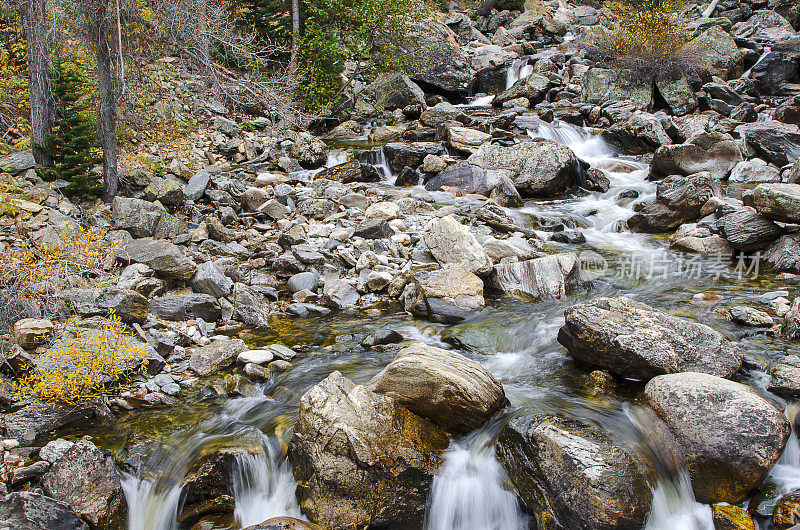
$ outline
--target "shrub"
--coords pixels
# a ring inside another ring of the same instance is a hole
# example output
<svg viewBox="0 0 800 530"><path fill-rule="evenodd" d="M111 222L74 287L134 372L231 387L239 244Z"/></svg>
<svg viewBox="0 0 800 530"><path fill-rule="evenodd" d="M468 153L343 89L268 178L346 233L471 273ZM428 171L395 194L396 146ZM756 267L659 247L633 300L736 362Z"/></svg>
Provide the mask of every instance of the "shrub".
<svg viewBox="0 0 800 530"><path fill-rule="evenodd" d="M83 78L76 68L59 60L54 63L53 91L57 100L56 122L53 133L48 136L50 145L45 151L54 161L53 167L39 169L40 176L46 180L64 179L68 184L65 190L65 195L91 199L97 198L103 192L103 184L101 176L93 171L95 166L103 162L102 155L95 132L97 128L89 113L89 106L84 101L82 88L85 83Z"/></svg>
<svg viewBox="0 0 800 530"><path fill-rule="evenodd" d="M500 10L520 11L524 11L525 0L496 0L495 7Z"/></svg>
<svg viewBox="0 0 800 530"><path fill-rule="evenodd" d="M119 241L109 240L104 231L77 229L63 231L54 244L33 244L26 241L19 246L7 248L0 252L0 329L9 330L15 321L25 316L52 315L58 310L58 294L66 289L90 286L103 274L103 264L111 256Z"/></svg>
<svg viewBox="0 0 800 530"><path fill-rule="evenodd" d="M595 34L591 48L597 59L608 67L625 68L653 76L672 76L692 70L696 63L696 58L684 48L689 39L680 12L683 6L682 0L609 0L610 8L617 16L616 24L612 29Z"/></svg>
<svg viewBox="0 0 800 530"><path fill-rule="evenodd" d="M139 372L144 368L147 348L127 334L119 318L112 314L99 330L74 327L66 331L47 353L40 357L36 368L19 381L18 392L21 399L34 399L47 403L60 403L75 404L84 402L102 393L107 386L124 376Z"/></svg>

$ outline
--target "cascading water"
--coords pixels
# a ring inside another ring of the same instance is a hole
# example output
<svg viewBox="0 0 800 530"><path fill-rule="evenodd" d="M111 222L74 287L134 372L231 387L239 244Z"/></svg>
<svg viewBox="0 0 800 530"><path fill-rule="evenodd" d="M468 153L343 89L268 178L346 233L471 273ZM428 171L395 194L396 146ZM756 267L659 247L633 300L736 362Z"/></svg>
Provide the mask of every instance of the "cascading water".
<svg viewBox="0 0 800 530"><path fill-rule="evenodd" d="M145 479L133 474L124 474L121 483L128 505L128 530L173 530L176 526L176 519L180 501L182 487L180 481L166 486L162 482L151 479Z"/></svg>
<svg viewBox="0 0 800 530"><path fill-rule="evenodd" d="M533 66L529 64L528 59L522 58L524 59L514 59L511 65L507 71L506 80L506 90L508 90L521 80L527 79L533 72Z"/></svg>
<svg viewBox="0 0 800 530"><path fill-rule="evenodd" d="M695 500L688 472L682 471L676 479L661 478L653 492L653 498L651 510L644 530L714 530L713 516L710 506L699 503Z"/></svg>
<svg viewBox="0 0 800 530"><path fill-rule="evenodd" d="M376 167L389 182L389 183L393 184L396 177L392 172L387 160L383 147L377 147L361 153L358 155L362 162L368 163Z"/></svg>
<svg viewBox="0 0 800 530"><path fill-rule="evenodd" d="M495 457L494 440L496 429L485 429L458 443L453 442L445 455L444 464L435 477L431 488L425 526L425 530L470 530L479 528L483 530L524 530L527 526L526 518L519 509L515 494L504 487L506 480L505 470Z"/></svg>
<svg viewBox="0 0 800 530"><path fill-rule="evenodd" d="M348 153L343 150L330 150L328 152L325 167L328 168L344 163L348 161Z"/></svg>

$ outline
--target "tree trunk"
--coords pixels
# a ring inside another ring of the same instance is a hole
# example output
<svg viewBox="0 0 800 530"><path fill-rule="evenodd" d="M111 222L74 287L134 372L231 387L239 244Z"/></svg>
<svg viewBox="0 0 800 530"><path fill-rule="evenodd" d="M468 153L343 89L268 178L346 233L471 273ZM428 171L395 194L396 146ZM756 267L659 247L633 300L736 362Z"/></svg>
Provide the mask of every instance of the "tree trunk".
<svg viewBox="0 0 800 530"><path fill-rule="evenodd" d="M112 62L113 53L111 48L112 42L111 33L112 29L105 3L101 2L97 7L96 17L94 21L96 33L96 55L98 66L99 119L104 163L103 167L104 187L103 200L109 202L116 196L119 186L119 181L117 169L116 107Z"/></svg>
<svg viewBox="0 0 800 530"><path fill-rule="evenodd" d="M29 81L31 116L31 136L33 153L36 163L42 166L51 166L53 162L52 158L46 154L43 149L49 146L48 135L52 132L53 122L53 100L48 72L49 63L46 24L45 0L25 0L25 27L29 65Z"/></svg>
<svg viewBox="0 0 800 530"><path fill-rule="evenodd" d="M495 0L483 0L480 5L476 12L476 16L482 16L486 17L490 15L495 3Z"/></svg>
<svg viewBox="0 0 800 530"><path fill-rule="evenodd" d="M299 0L291 0L292 30L291 55L289 65L289 71L292 73L296 72L298 64L299 43L300 37L300 11Z"/></svg>

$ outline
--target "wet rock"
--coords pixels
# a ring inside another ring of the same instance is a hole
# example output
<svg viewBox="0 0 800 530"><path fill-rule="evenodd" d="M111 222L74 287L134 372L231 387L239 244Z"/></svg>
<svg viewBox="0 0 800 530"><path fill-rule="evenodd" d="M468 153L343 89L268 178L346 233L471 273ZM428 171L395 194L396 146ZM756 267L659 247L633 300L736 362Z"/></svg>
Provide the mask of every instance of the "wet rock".
<svg viewBox="0 0 800 530"><path fill-rule="evenodd" d="M88 530L87 526L79 517L69 505L37 493L27 492L15 492L0 498L0 520L5 528L16 530Z"/></svg>
<svg viewBox="0 0 800 530"><path fill-rule="evenodd" d="M750 207L744 207L720 217L716 223L723 237L736 249L747 252L763 249L783 234L783 229L775 223L761 215L754 209Z"/></svg>
<svg viewBox="0 0 800 530"><path fill-rule="evenodd" d="M377 346L393 344L402 342L404 338L402 334L394 330L382 329L384 330L379 330L369 335L362 340L360 344L365 347L370 348Z"/></svg>
<svg viewBox="0 0 800 530"><path fill-rule="evenodd" d="M546 76L534 73L528 76L527 79L522 80L510 88L498 94L494 99L492 103L495 107L502 106L506 103L522 98L533 104L542 102L547 92L552 87L552 81Z"/></svg>
<svg viewBox="0 0 800 530"><path fill-rule="evenodd" d="M191 356L189 360L189 367L197 374L203 376L209 375L229 366L234 362L238 355L247 349L246 344L240 339L218 339L213 342L196 350Z"/></svg>
<svg viewBox="0 0 800 530"><path fill-rule="evenodd" d="M168 295L152 299L150 303L150 309L153 315L167 320L176 321L183 321L195 318L201 318L207 322L214 322L220 319L221 315L221 308L215 297L207 294L185 294Z"/></svg>
<svg viewBox="0 0 800 530"><path fill-rule="evenodd" d="M38 319L29 318L19 320L13 324L13 333L14 339L19 346L29 350L45 343L52 337L55 329L53 322L48 319Z"/></svg>
<svg viewBox="0 0 800 530"><path fill-rule="evenodd" d="M773 319L767 313L745 306L733 306L730 310L732 320L740 324L756 327L771 327L774 323Z"/></svg>
<svg viewBox="0 0 800 530"><path fill-rule="evenodd" d="M446 134L447 144L458 151L465 153L472 154L482 145L492 139L491 135L487 133L478 130L465 127L448 127Z"/></svg>
<svg viewBox="0 0 800 530"><path fill-rule="evenodd" d="M740 347L712 328L658 311L647 305L624 297L612 298L599 298L570 307L565 312L565 324L558 332L558 342L567 348L575 359L593 368L604 368L619 376L632 379L646 380L661 374L691 371L730 377L739 369L743 360L743 353Z"/></svg>
<svg viewBox="0 0 800 530"><path fill-rule="evenodd" d="M672 144L672 140L665 130L660 119L652 114L637 111L626 120L615 123L601 133L602 137L614 146L626 153L633 154L642 154L651 153L661 146Z"/></svg>
<svg viewBox="0 0 800 530"><path fill-rule="evenodd" d="M197 266L193 261L186 257L180 247L167 241L148 238L132 240L126 247L118 252L119 259L128 262L143 263L158 273L170 278L181 280L189 280L196 271Z"/></svg>
<svg viewBox="0 0 800 530"><path fill-rule="evenodd" d="M787 223L800 223L800 184L776 183L758 184L753 193L752 198L754 206L759 213L768 218L777 221Z"/></svg>
<svg viewBox="0 0 800 530"><path fill-rule="evenodd" d="M776 505L773 514L772 522L776 530L788 530L800 523L800 492L794 492L781 498Z"/></svg>
<svg viewBox="0 0 800 530"><path fill-rule="evenodd" d="M334 307L341 309L346 309L355 306L361 296L352 285L345 280L336 280L327 280L324 285L323 289L323 293L327 300L329 300Z"/></svg>
<svg viewBox="0 0 800 530"><path fill-rule="evenodd" d="M585 284L577 255L573 253L563 253L524 261L512 262L501 262L497 264L489 280L491 287L510 293L529 295L536 300L545 300L562 298L574 291L583 288Z"/></svg>
<svg viewBox="0 0 800 530"><path fill-rule="evenodd" d="M653 106L653 83L649 76L637 73L631 70L624 70L597 68L592 68L583 75L581 99L583 102L598 105L618 101L631 102L636 108L649 109Z"/></svg>
<svg viewBox="0 0 800 530"><path fill-rule="evenodd" d="M726 505L711 505L714 526L715 530L756 530L756 526L750 514L738 506Z"/></svg>
<svg viewBox="0 0 800 530"><path fill-rule="evenodd" d="M539 197L550 197L564 192L572 183L578 173L578 161L570 149L553 141L536 139L538 140L522 142L508 147L492 144L484 144L468 159L469 163L487 170L510 170L510 177L520 194Z"/></svg>
<svg viewBox="0 0 800 530"><path fill-rule="evenodd" d="M420 177L419 173L415 170L410 167L406 166L401 170L399 175L396 177L395 184L397 186L415 186L419 183ZM432 155L426 155L426 159L429 156L434 156Z"/></svg>
<svg viewBox="0 0 800 530"><path fill-rule="evenodd" d="M728 135L716 132L701 132L688 139L686 143L675 145L666 145L658 148L651 163L650 172L656 178L666 177L672 175L691 175L703 172L709 172L713 178L720 179L726 178L737 164L744 160L743 153L737 142Z"/></svg>
<svg viewBox="0 0 800 530"><path fill-rule="evenodd" d="M780 272L787 272L796 274L800 274L800 236L794 234L779 237L772 245L770 245L762 256L765 261L770 264L775 271Z"/></svg>
<svg viewBox="0 0 800 530"><path fill-rule="evenodd" d="M190 281L193 290L198 293L211 295L216 298L220 298L230 295L232 289L233 283L223 272L217 264L213 262L205 262L198 266L195 274Z"/></svg>
<svg viewBox="0 0 800 530"><path fill-rule="evenodd" d="M514 419L501 432L497 448L498 456L505 467L522 503L534 517L538 528L631 529L642 528L650 508L652 496L645 471L638 466L637 459L611 440L605 432L582 422L552 415L540 416L524 416Z"/></svg>
<svg viewBox="0 0 800 530"><path fill-rule="evenodd" d="M800 396L800 357L794 354L782 357L770 370L772 378L768 388L772 392L787 397L795 397Z"/></svg>
<svg viewBox="0 0 800 530"><path fill-rule="evenodd" d="M447 436L442 430L412 413L390 398L371 392L363 386L356 386L338 372L333 373L301 397L299 417L289 446L288 455L298 486L296 492L302 511L313 521L329 529L355 528L368 525L385 528L405 528L421 526L424 516L427 494L435 471L441 463L441 456L448 444Z"/></svg>
<svg viewBox="0 0 800 530"><path fill-rule="evenodd" d="M490 236L483 239L481 243L487 255L495 264L505 258L514 258L518 260L527 260L538 256L537 250L524 239L519 237L511 237L504 239L497 239Z"/></svg>
<svg viewBox="0 0 800 530"><path fill-rule="evenodd" d="M71 425L79 423L86 425L98 425L111 418L111 413L106 405L98 401L91 401L78 405L30 405L14 412L6 414L3 418L6 437L18 439L28 444L32 443L43 434Z"/></svg>
<svg viewBox="0 0 800 530"><path fill-rule="evenodd" d="M418 273L402 295L405 309L413 314L427 318L432 321L450 323L459 322L475 314L484 308L485 302L483 296L483 281L461 265L456 265L450 268L437 270L429 273Z"/></svg>
<svg viewBox="0 0 800 530"><path fill-rule="evenodd" d="M729 182L745 182L749 183L760 182L780 182L780 173L778 170L761 159L756 158L751 160L740 162L733 169L729 177Z"/></svg>
<svg viewBox="0 0 800 530"><path fill-rule="evenodd" d="M631 230L648 233L669 231L688 221L701 217L701 211L706 202L713 197L719 197L724 196L720 182L707 172L684 177L676 176L668 177L660 182L657 187L656 201L647 205L627 221L628 226Z"/></svg>
<svg viewBox="0 0 800 530"><path fill-rule="evenodd" d="M734 504L744 500L761 484L769 471L781 455L790 433L790 426L783 413L747 386L707 374L695 373L682 373L658 376L649 381L645 388L645 397L658 416L665 422L685 457L695 494L700 502L726 502Z"/></svg>
<svg viewBox="0 0 800 530"><path fill-rule="evenodd" d="M439 143L431 142L417 142L413 143L397 142L393 142L384 145L384 151L389 165L392 170L398 172L407 166L414 169L420 166L425 157L430 154L437 155L442 153L442 147Z"/></svg>
<svg viewBox="0 0 800 530"><path fill-rule="evenodd" d="M779 167L793 163L800 157L800 131L797 125L783 124L779 122L773 121L769 122L759 122L744 124L736 127L735 131L739 133L748 146L752 148L759 157Z"/></svg>
<svg viewBox="0 0 800 530"><path fill-rule="evenodd" d="M59 459L52 466L41 482L44 490L47 495L72 507L74 511L90 524L90 527L99 529L123 527L127 522L127 502L113 461L92 443L85 439L77 442Z"/></svg>
<svg viewBox="0 0 800 530"><path fill-rule="evenodd" d="M451 215L434 220L424 235L424 241L430 252L440 264L460 264L471 272L480 275L488 274L493 269L493 264L468 228L455 220Z"/></svg>
<svg viewBox="0 0 800 530"><path fill-rule="evenodd" d="M456 352L433 347L420 342L414 342L398 352L393 361L370 382L369 388L376 393L385 395L397 401L417 415L452 433L465 434L480 427L505 405L506 399L502 386L480 362L473 361Z"/></svg>
<svg viewBox="0 0 800 530"><path fill-rule="evenodd" d="M269 519L261 523L251 526L249 526L242 530L325 530L320 526L315 524L290 517L283 516Z"/></svg>

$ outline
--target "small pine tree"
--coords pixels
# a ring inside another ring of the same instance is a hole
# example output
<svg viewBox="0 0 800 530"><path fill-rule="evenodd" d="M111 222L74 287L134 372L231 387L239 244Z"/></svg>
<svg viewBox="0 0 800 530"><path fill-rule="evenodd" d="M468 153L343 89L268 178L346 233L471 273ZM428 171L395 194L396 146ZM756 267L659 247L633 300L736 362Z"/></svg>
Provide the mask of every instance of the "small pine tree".
<svg viewBox="0 0 800 530"><path fill-rule="evenodd" d="M81 101L81 90L83 83L83 78L75 68L65 64L60 59L54 62L54 78L52 84L54 95L57 101L55 126L53 131L48 137L51 146L45 151L53 158L54 166L40 169L40 176L47 180L64 179L68 184L65 190L66 196L88 199L97 198L103 191L102 177L94 172L93 168L103 160L99 150L99 144L95 133L96 127L94 122L88 115L89 106Z"/></svg>

